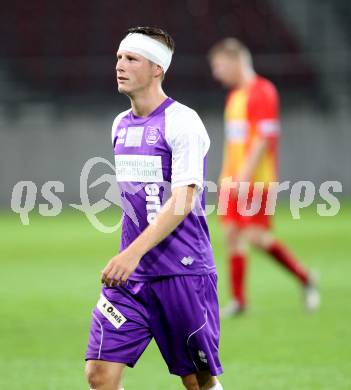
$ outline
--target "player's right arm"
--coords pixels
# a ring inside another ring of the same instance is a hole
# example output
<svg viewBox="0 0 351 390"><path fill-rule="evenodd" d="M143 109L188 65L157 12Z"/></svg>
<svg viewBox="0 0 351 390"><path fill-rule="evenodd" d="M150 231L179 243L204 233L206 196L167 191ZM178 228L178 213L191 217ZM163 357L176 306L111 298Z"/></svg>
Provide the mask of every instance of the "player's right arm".
<svg viewBox="0 0 351 390"><path fill-rule="evenodd" d="M258 166L265 151L266 151L268 143L264 137L260 137L254 141L249 154L243 165L243 166L239 173L235 179L238 182L250 182L252 179L252 177Z"/></svg>
<svg viewBox="0 0 351 390"><path fill-rule="evenodd" d="M145 254L173 232L178 226L184 220L194 207L197 194L197 190L195 185L187 185L179 187L173 189L171 196L161 209L154 220L125 250L113 257L108 263L102 272L102 283L112 286L118 283L124 283L137 267L143 255Z"/></svg>
<svg viewBox="0 0 351 390"><path fill-rule="evenodd" d="M228 148L229 150L229 144L227 140L225 138L223 145L223 150L222 163L219 177L218 182L220 184L224 178L231 176L231 172L229 162L229 153Z"/></svg>
<svg viewBox="0 0 351 390"><path fill-rule="evenodd" d="M278 136L279 130L279 120L278 116L279 106L279 101L278 94L274 86L268 81L264 79L251 93L248 104L248 113L250 124L254 128L253 141L249 149L245 160L236 178L237 182L251 182L256 171L259 166L262 157L266 151L270 141Z"/></svg>
<svg viewBox="0 0 351 390"><path fill-rule="evenodd" d="M242 158L236 166L233 181L237 183L244 182L252 182L264 156L266 154L270 144L278 136L279 130L279 122L278 118L279 104L279 100L277 92L274 86L267 80L261 79L255 83L250 92L246 108L247 114L247 122L250 129L243 147L236 150L236 154L232 157L227 154L226 161L230 160L230 157L237 159Z"/></svg>

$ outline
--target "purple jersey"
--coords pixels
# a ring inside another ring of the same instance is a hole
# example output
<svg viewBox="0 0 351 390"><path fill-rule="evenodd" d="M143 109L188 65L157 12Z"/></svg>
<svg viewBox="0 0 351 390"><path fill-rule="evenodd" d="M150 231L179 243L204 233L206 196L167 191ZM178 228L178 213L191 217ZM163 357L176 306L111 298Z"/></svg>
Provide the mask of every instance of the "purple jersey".
<svg viewBox="0 0 351 390"><path fill-rule="evenodd" d="M203 190L205 177L206 157L210 143L209 137L201 120L195 111L171 99L167 98L159 107L146 117L137 117L129 110L117 115L112 127L112 140L114 148L117 181L121 194L123 209L122 233L120 251L129 246L155 218L158 212L170 196L173 188L192 184L196 185L199 195L195 209L185 219L169 236L143 256L136 270L128 279L139 281L145 281L164 276L209 274L215 271L213 255L204 209L205 202Z"/></svg>

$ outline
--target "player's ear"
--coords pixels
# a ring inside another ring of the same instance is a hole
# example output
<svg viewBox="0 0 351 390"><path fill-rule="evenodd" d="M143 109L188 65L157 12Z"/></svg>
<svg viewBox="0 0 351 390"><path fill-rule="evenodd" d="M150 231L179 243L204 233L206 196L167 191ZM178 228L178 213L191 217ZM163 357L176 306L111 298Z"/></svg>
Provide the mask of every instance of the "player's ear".
<svg viewBox="0 0 351 390"><path fill-rule="evenodd" d="M160 77L162 81L163 77L163 69L160 65L154 64L154 77L156 78Z"/></svg>

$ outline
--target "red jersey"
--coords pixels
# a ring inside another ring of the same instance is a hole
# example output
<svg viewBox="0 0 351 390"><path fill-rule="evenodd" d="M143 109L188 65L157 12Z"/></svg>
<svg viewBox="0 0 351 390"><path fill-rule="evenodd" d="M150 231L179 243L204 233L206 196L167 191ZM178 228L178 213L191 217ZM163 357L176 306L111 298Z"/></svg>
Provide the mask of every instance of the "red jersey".
<svg viewBox="0 0 351 390"><path fill-rule="evenodd" d="M237 177L250 153L251 148L256 139L263 138L267 139L268 145L262 156L260 161L251 179L252 183L258 181L263 182L267 185L270 181L277 181L278 149L278 142L280 129L279 122L279 97L276 89L270 81L257 75L247 87L233 90L228 94L225 109L225 141L223 165L221 175L222 178L230 176Z"/></svg>

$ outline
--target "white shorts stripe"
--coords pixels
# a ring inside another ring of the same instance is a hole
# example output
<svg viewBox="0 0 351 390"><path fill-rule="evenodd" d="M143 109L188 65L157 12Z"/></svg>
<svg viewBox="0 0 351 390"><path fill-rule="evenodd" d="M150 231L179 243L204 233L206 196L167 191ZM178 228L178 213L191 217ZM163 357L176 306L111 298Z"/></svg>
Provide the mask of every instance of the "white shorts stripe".
<svg viewBox="0 0 351 390"><path fill-rule="evenodd" d="M100 359L101 355L102 346L104 334L103 332L103 328L101 323L98 318L93 314L95 313L92 313L92 314L94 318L99 324L101 331L101 338L100 343L98 356L98 360Z"/></svg>

